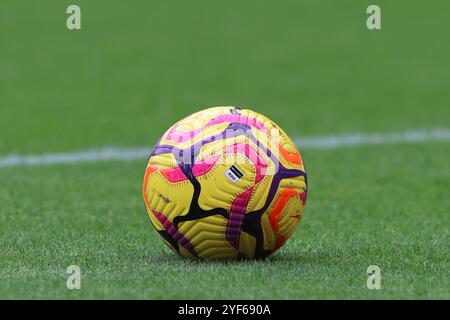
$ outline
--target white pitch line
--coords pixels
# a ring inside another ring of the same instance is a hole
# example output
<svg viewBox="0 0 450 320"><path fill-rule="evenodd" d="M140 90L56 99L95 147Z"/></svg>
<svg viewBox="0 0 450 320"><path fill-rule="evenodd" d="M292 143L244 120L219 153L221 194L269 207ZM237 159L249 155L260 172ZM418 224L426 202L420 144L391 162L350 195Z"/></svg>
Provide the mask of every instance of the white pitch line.
<svg viewBox="0 0 450 320"><path fill-rule="evenodd" d="M349 148L367 145L398 144L406 144L438 141L445 142L450 142L450 129L442 128L436 128L428 130L412 130L395 133L375 133L367 134L361 133L343 134L297 138L293 140L301 150L306 149L320 149L325 150L341 148ZM12 154L0 157L0 168L5 167L32 166L47 166L59 164L74 164L86 162L95 162L118 161L123 162L137 160L145 160L149 155L152 147L126 148L115 148L110 147L94 150L89 150L67 153L52 153L37 155L20 155Z"/></svg>
<svg viewBox="0 0 450 320"><path fill-rule="evenodd" d="M4 157L0 157L0 167L31 166L37 166L63 164L73 164L87 162L118 161L122 161L122 162L140 159L146 159L149 155L151 148L103 148L96 150L88 150L69 153L51 153L39 155L20 155L12 154Z"/></svg>
<svg viewBox="0 0 450 320"><path fill-rule="evenodd" d="M331 149L369 145L394 144L406 144L439 141L450 141L450 129L444 128L435 128L428 130L408 130L403 132L393 133L375 133L367 134L361 133L343 134L339 134L315 137L296 138L294 141L301 149Z"/></svg>

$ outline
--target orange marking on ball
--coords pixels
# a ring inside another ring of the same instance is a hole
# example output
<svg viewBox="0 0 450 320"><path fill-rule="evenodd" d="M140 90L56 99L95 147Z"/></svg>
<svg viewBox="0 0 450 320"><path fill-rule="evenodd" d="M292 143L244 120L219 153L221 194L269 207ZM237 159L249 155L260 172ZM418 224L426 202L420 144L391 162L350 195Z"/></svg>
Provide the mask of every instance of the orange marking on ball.
<svg viewBox="0 0 450 320"><path fill-rule="evenodd" d="M287 161L294 164L301 165L302 167L303 163L300 155L296 150L295 152L291 152L286 149L280 144L279 146L279 150L280 152Z"/></svg>
<svg viewBox="0 0 450 320"><path fill-rule="evenodd" d="M283 235L279 234L278 234L275 246L274 247L272 250L274 252L280 248L284 244L286 240Z"/></svg>
<svg viewBox="0 0 450 320"><path fill-rule="evenodd" d="M291 188L287 188L281 192L277 201L271 211L269 215L269 219L270 223L271 226L274 231L278 232L279 226L279 220L287 203L289 200L291 198L298 195L297 191Z"/></svg>
<svg viewBox="0 0 450 320"><path fill-rule="evenodd" d="M149 179L149 175L157 170L157 167L154 165L148 165L145 171L144 182L143 188L143 192L144 200L146 205L150 210L150 206L148 200L147 194L147 190Z"/></svg>

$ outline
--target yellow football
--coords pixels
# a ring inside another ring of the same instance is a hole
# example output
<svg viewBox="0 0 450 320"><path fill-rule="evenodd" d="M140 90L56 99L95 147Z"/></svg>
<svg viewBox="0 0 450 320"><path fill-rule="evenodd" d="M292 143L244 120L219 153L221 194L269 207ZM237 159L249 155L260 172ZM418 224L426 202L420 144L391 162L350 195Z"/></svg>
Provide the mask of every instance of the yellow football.
<svg viewBox="0 0 450 320"><path fill-rule="evenodd" d="M301 220L306 201L307 181L304 164L296 146L283 130L268 118L251 110L234 107L214 107L193 114L176 123L158 140L148 160L143 183L143 195L148 215L157 232L167 245L182 256L197 259L255 259L267 257L281 247L292 234Z"/></svg>

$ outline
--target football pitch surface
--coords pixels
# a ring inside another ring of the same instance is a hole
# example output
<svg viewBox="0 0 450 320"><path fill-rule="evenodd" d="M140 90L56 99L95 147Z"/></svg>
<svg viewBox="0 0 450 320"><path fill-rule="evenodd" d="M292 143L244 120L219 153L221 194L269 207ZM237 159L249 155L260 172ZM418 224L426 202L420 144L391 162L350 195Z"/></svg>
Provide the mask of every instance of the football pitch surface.
<svg viewBox="0 0 450 320"><path fill-rule="evenodd" d="M448 2L376 1L382 11L382 30L370 31L366 27L368 1L292 1L267 3L234 1L157 2L77 1L82 11L82 30L70 31L65 27L67 1L42 1L30 3L5 0L0 5L0 161L13 154L20 156L113 148L151 148L159 136L172 124L191 113L210 106L233 105L248 107L269 117L296 139L308 172L308 199L302 222L286 245L265 261L199 262L185 260L166 248L146 217L141 188L147 157L118 161L97 161L69 164L0 166L0 298L51 299L363 299L450 299L449 279L450 139L402 143L384 143L328 148L302 148L302 139L340 134L400 133L409 130L450 130L450 55ZM66 289L66 267L77 264L82 270L81 290ZM368 265L380 266L382 289L370 291L366 286Z"/></svg>

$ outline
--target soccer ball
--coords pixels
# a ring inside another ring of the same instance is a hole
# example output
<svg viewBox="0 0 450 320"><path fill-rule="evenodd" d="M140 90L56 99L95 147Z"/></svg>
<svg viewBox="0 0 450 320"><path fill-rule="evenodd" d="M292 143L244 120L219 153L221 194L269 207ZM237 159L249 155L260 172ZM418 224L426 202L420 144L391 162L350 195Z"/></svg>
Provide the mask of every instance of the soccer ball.
<svg viewBox="0 0 450 320"><path fill-rule="evenodd" d="M307 181L305 169L300 155L291 139L271 120L251 110L234 107L214 107L193 114L176 123L159 139L151 153L145 172L143 187L143 194L147 212L151 222L161 238L171 248L182 256L195 259L217 259L222 260L245 259L257 259L267 257L281 247L292 234L301 220L306 201Z"/></svg>

